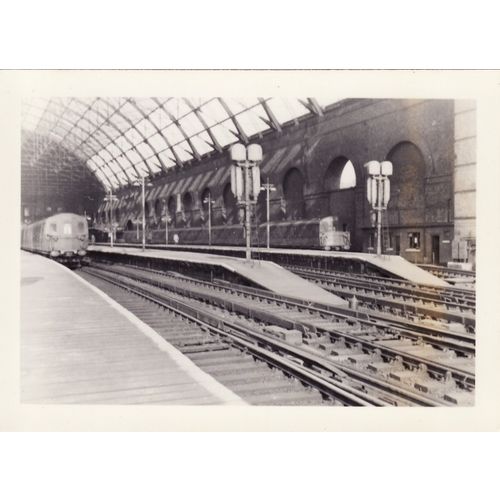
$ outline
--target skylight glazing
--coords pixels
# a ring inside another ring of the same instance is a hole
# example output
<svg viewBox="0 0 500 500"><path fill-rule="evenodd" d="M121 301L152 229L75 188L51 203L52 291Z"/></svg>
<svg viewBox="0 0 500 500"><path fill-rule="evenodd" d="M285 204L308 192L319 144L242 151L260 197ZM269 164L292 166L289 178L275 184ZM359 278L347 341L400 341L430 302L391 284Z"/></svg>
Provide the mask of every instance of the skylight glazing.
<svg viewBox="0 0 500 500"><path fill-rule="evenodd" d="M132 183L140 176L153 175L170 169L175 166L182 167L187 163L200 160L204 155L216 151L236 142L248 142L260 134L272 129L280 129L283 124L312 113L321 113L322 109L338 99L244 98L112 98L35 98L22 104L22 124L23 128L50 139L62 145L84 161L106 189L116 189Z"/></svg>

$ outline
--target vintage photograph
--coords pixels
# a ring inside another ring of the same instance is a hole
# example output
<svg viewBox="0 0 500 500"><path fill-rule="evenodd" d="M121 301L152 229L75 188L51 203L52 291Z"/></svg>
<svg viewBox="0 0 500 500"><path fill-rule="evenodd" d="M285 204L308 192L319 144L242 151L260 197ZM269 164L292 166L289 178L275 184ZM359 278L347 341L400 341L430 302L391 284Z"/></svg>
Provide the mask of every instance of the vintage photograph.
<svg viewBox="0 0 500 500"><path fill-rule="evenodd" d="M302 96L229 94L226 86L207 97L61 94L24 96L21 103L20 158L20 403L51 405L203 405L347 407L471 407L475 405L476 345L476 99L373 97L367 93L338 96L334 91Z"/></svg>

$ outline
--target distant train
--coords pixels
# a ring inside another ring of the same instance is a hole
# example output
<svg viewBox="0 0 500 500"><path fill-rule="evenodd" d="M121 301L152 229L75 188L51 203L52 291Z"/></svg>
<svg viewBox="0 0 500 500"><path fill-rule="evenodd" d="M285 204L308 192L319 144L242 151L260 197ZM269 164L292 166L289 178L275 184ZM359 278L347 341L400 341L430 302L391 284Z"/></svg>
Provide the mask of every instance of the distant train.
<svg viewBox="0 0 500 500"><path fill-rule="evenodd" d="M332 216L320 219L274 222L270 223L270 246L276 248L291 248L337 250L350 250L350 233L346 231L338 231L336 227L337 219ZM209 245L209 235L208 226L202 227L168 227L168 243L181 245ZM242 224L236 225L215 226L211 227L211 244L221 246L238 246L244 244L244 228ZM119 243L132 243L136 244L142 242L142 231L140 227L133 231L117 231L115 240ZM267 231L266 224L262 224L257 227L252 226L252 247L266 247L267 238ZM166 234L165 229L146 229L146 244L166 244ZM92 239L97 242L109 242L109 236L106 231L90 229Z"/></svg>
<svg viewBox="0 0 500 500"><path fill-rule="evenodd" d="M22 227L21 240L21 248L25 250L41 254L72 267L80 266L87 253L88 241L88 226L86 217L70 213L60 213L50 217Z"/></svg>

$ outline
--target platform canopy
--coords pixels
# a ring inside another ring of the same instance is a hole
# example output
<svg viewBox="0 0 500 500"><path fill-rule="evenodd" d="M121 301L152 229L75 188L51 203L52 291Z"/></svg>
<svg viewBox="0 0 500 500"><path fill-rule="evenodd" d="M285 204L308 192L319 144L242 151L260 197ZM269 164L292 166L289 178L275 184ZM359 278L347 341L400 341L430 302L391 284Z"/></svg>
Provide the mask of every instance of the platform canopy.
<svg viewBox="0 0 500 500"><path fill-rule="evenodd" d="M145 176L152 176L166 172L174 166L183 168L186 164L201 161L204 156L213 152L220 152L235 142L249 143L261 134L272 130L281 131L283 126L311 114L321 115L325 107L339 99L291 98L176 98L172 97L156 98L91 98L69 97L65 98L34 98L23 103L22 128L42 138L59 144L82 160L107 190L126 186Z"/></svg>

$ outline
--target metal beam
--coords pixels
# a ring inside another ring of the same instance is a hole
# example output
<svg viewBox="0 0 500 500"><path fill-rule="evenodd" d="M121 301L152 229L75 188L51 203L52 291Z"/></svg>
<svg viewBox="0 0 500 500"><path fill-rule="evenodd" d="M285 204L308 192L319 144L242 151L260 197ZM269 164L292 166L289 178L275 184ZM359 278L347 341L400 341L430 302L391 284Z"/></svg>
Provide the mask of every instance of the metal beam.
<svg viewBox="0 0 500 500"><path fill-rule="evenodd" d="M88 141L92 137L101 147L104 151L110 144L116 141L101 127L109 121L109 118L93 108L94 104L100 99L97 98L90 104L85 103L77 98L73 98L74 101L84 106L85 110L80 114L77 122L71 122L70 120L62 119L74 126L68 132L62 140L63 141L71 134L75 128L82 131L87 135L83 139L77 136L78 144L74 145L74 149L77 150L81 149L84 145L92 150L96 155L101 151L97 151ZM94 126L84 115L90 110L93 111L104 120L99 126L95 125L95 128L91 133L79 125L79 122L84 119ZM109 143L105 145L95 135L97 131L101 131L104 136L108 139ZM133 182L126 170L120 165L122 171L130 182ZM110 122L110 124L120 135L124 135L120 130ZM122 183L114 172L113 173L120 185L127 185ZM140 175L134 165L130 162L137 175ZM105 174L102 167L97 168ZM134 145L125 138L129 144ZM109 163L107 161L104 166ZM113 112L110 116L114 114Z"/></svg>
<svg viewBox="0 0 500 500"><path fill-rule="evenodd" d="M168 148L170 149L174 156L177 163L177 160L182 167L183 163L173 149L168 139L164 136L159 128L153 121L149 119L149 115L148 115L141 109L136 105L135 101L131 99L130 104L134 106L134 108L138 110L141 115L144 119L148 119L150 124L154 127L158 134L160 134L164 139L166 143ZM168 167L165 166L163 162L159 156L157 150L151 147L155 153L156 156L160 163L162 169L166 172L168 172ZM162 105L157 100L157 98L150 98L160 106ZM147 139L144 140L147 142Z"/></svg>
<svg viewBox="0 0 500 500"><path fill-rule="evenodd" d="M220 153L224 150L223 149L202 115L199 107L195 107L188 98L184 98L184 100L187 104L192 110L195 114L204 128L207 132L213 144L208 144L213 147Z"/></svg>
<svg viewBox="0 0 500 500"><path fill-rule="evenodd" d="M63 116L65 110L68 109L68 105L66 105L63 110L62 114L58 116L54 115L52 116L56 116L57 120L52 129L50 129L48 133L54 135L60 139L58 142L59 147L65 148L65 141L70 134L74 128L81 128L78 125L70 121ZM69 130L61 125L59 125L60 122L64 122L69 123L73 127ZM66 132L64 136L60 135L56 130L57 125ZM112 170L112 173L120 186L123 184L116 174ZM96 154L100 153L96 149L89 144L85 144ZM102 169L102 167L97 167L103 173L110 184L111 184L110 178L106 174ZM103 144L97 139L95 139L101 146L104 150ZM95 173L86 165L89 169L93 175ZM74 149L78 150L78 146Z"/></svg>
<svg viewBox="0 0 500 500"><path fill-rule="evenodd" d="M232 134L234 135L245 144L249 144L249 139L242 127L235 116L231 111L229 107L222 97L217 98L235 126L239 134Z"/></svg>
<svg viewBox="0 0 500 500"><path fill-rule="evenodd" d="M103 133L110 141L110 143L116 144L116 139L111 138L107 132L102 127L107 124L119 133L119 137L123 137L126 142L132 147L130 149L135 148L134 144L125 136L123 131L110 121L110 117L117 113L118 113L118 108L114 108L114 111L107 117L98 110L93 107L95 103L102 99L98 98L87 108L84 114L89 110L91 110L105 120L91 132L87 132L88 136L81 142L81 145L86 144L89 138L92 137L97 142L102 145L102 143L95 138L95 133L99 131ZM133 163L128 159L138 178L140 177L139 172ZM142 154L138 150L138 153L142 160L146 163ZM123 167L122 169L129 179L130 178ZM83 114L80 118L81 119L85 118ZM105 147L102 148L105 149L109 144ZM85 104L80 101L76 101Z"/></svg>
<svg viewBox="0 0 500 500"><path fill-rule="evenodd" d="M195 158L198 160L201 160L201 156L195 147L192 143L191 138L187 135L179 121L164 105L164 104L160 102L158 98L152 98L153 101L157 103L160 108L163 109L169 118L179 129L184 138L188 143L191 148ZM191 152L185 151L190 154Z"/></svg>
<svg viewBox="0 0 500 500"><path fill-rule="evenodd" d="M317 115L318 116L323 116L323 110L315 98L307 98L307 101L301 100L303 99L298 99L301 104L305 107L312 113Z"/></svg>
<svg viewBox="0 0 500 500"><path fill-rule="evenodd" d="M269 119L269 120L265 122L272 128L273 128L280 133L282 132L282 128L281 125L277 119L275 115L267 103L267 101L263 98L257 98L264 109Z"/></svg>

